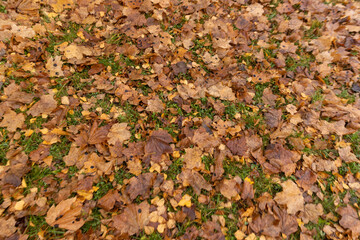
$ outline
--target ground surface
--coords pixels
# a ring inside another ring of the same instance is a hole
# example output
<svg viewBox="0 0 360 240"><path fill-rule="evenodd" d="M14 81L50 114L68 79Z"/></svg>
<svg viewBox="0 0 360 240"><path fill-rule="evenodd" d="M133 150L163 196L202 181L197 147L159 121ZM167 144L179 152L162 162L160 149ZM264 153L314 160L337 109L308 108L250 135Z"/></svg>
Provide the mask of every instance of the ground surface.
<svg viewBox="0 0 360 240"><path fill-rule="evenodd" d="M175 239L357 239L360 233L359 207L360 201L360 118L359 81L360 3L351 1L288 0L238 1L100 0L10 0L0 2L0 160L0 239Z"/></svg>

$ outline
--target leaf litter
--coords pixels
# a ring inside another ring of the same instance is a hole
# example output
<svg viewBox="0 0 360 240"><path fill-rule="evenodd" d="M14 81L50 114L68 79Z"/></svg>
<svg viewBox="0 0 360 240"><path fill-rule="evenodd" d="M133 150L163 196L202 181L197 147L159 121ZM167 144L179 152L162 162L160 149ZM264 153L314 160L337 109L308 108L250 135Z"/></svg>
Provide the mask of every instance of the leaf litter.
<svg viewBox="0 0 360 240"><path fill-rule="evenodd" d="M360 235L359 205L360 201L360 140L359 59L360 5L358 1L302 0L226 1L92 0L88 1L58 0L39 1L19 0L0 3L0 176L0 239L315 239L357 239Z"/></svg>

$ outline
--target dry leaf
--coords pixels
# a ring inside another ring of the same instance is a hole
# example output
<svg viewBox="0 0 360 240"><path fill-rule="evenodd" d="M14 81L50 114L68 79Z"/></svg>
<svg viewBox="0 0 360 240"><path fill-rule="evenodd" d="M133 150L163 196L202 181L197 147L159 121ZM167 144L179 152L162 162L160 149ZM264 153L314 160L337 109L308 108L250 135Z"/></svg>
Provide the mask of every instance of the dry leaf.
<svg viewBox="0 0 360 240"><path fill-rule="evenodd" d="M150 205L145 201L138 205L134 204L131 204L124 209L124 212L119 215L114 216L113 219L113 226L117 229L123 234L127 234L132 235L139 233L149 222L149 211Z"/></svg>
<svg viewBox="0 0 360 240"><path fill-rule="evenodd" d="M127 130L127 123L116 123L111 127L110 131L107 136L108 138L108 140L107 140L110 145L115 145L117 141L118 142L122 144L125 141L131 138L131 134L129 130Z"/></svg>
<svg viewBox="0 0 360 240"><path fill-rule="evenodd" d="M21 128L23 126L25 119L25 117L23 113L16 114L16 112L9 110L4 114L3 119L0 123L0 127L7 127L7 130L10 132L15 132L17 128Z"/></svg>
<svg viewBox="0 0 360 240"><path fill-rule="evenodd" d="M283 191L276 194L275 198L273 199L279 204L288 206L287 207L287 212L290 214L295 214L299 211L303 211L304 209L304 199L302 195L302 193L296 184L291 180L287 180L286 182L281 183L282 188L283 186Z"/></svg>

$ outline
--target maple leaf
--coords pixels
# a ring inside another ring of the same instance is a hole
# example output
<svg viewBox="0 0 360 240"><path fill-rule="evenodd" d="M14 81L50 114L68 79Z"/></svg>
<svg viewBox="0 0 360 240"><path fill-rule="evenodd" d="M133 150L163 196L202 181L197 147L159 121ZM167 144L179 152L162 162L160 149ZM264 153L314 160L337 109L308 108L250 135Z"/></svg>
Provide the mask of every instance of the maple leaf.
<svg viewBox="0 0 360 240"><path fill-rule="evenodd" d="M240 180L242 179L237 176L235 178L230 180L226 179L224 179L221 183L219 187L220 191L220 193L229 199L236 197L239 193L241 189L241 187L240 185L242 181Z"/></svg>
<svg viewBox="0 0 360 240"><path fill-rule="evenodd" d="M291 180L288 180L280 184L283 188L283 191L276 194L275 198L273 199L279 204L288 206L287 207L287 212L290 214L295 214L299 211L303 211L304 209L304 198L301 191L300 190L296 184Z"/></svg>
<svg viewBox="0 0 360 240"><path fill-rule="evenodd" d="M124 209L123 213L120 214L113 217L113 226L121 232L121 234L125 234L132 235L139 233L149 222L149 213L150 205L145 201L138 205L134 204L131 204Z"/></svg>
<svg viewBox="0 0 360 240"><path fill-rule="evenodd" d="M78 217L81 213L82 209L82 205L81 202L78 202L76 197L68 199L67 199L60 202L57 206L53 206L48 210L47 215L45 219L47 223L51 226L53 226L63 228L69 230L75 231L81 228L82 226L85 222L84 220Z"/></svg>
<svg viewBox="0 0 360 240"><path fill-rule="evenodd" d="M286 176L288 176L295 172L296 164L296 162L301 159L300 158L301 156L297 153L296 152L285 149L282 144L278 143L276 144L272 144L268 145L265 151L265 157L269 159L270 164L273 165L269 168L273 167L275 171L280 171L280 170L284 172Z"/></svg>
<svg viewBox="0 0 360 240"><path fill-rule="evenodd" d="M151 112L158 113L162 112L164 109L164 103L158 98L154 98L156 99L151 99L147 101L148 106L147 106L146 110Z"/></svg>
<svg viewBox="0 0 360 240"><path fill-rule="evenodd" d="M185 149L184 162L186 164L186 168L191 169L199 170L204 169L204 165L202 162L202 161L201 157L203 153L201 149L196 147L194 148L187 148Z"/></svg>
<svg viewBox="0 0 360 240"><path fill-rule="evenodd" d="M247 156L248 148L246 138L247 137L243 136L239 138L233 138L228 141L227 141L226 145L234 155L245 156Z"/></svg>
<svg viewBox="0 0 360 240"><path fill-rule="evenodd" d="M56 56L53 58L54 57L49 58L46 64L46 68L48 71L50 77L60 77L64 76L64 74L62 68L63 63L61 60L61 56Z"/></svg>
<svg viewBox="0 0 360 240"><path fill-rule="evenodd" d="M208 93L213 96L215 97L219 97L222 100L226 100L231 101L235 100L235 95L230 87L225 86L220 83L219 84L211 86L208 90Z"/></svg>

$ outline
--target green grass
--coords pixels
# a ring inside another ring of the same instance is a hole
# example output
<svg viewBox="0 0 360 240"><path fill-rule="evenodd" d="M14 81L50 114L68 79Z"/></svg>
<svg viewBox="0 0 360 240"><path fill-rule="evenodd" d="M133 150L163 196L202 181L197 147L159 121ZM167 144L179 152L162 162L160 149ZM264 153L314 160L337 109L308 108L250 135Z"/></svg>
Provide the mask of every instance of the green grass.
<svg viewBox="0 0 360 240"><path fill-rule="evenodd" d="M25 181L27 185L27 186L24 192L27 193L31 190L29 189L36 187L40 190L42 188L47 186L45 182L44 183L43 178L52 174L53 174L53 172L50 168L46 167L46 168L41 167L38 165L33 165L30 172L25 175Z"/></svg>
<svg viewBox="0 0 360 240"><path fill-rule="evenodd" d="M85 233L86 233L91 229L95 230L100 228L101 223L101 219L103 218L99 210L101 209L97 208L92 209L91 212L90 217L93 219L84 223L84 224L81 228L82 232Z"/></svg>
<svg viewBox="0 0 360 240"><path fill-rule="evenodd" d="M351 95L345 87L341 92L341 93L336 95L339 97L345 99L347 99L347 104L351 104L355 102L356 100L356 96L352 94Z"/></svg>
<svg viewBox="0 0 360 240"><path fill-rule="evenodd" d="M114 177L114 179L117 184L122 184L120 185L124 184L124 180L126 179L130 179L131 177L135 176L135 175L128 172L128 170L126 170L124 166L123 167L116 171Z"/></svg>
<svg viewBox="0 0 360 240"><path fill-rule="evenodd" d="M8 160L6 158L6 154L10 146L10 139L8 137L8 133L6 129L2 128L0 128L0 139L3 139L0 142L0 165L6 165L6 164Z"/></svg>
<svg viewBox="0 0 360 240"><path fill-rule="evenodd" d="M289 71L295 71L297 67L303 67L308 69L310 68L310 64L315 61L315 57L312 54L304 52L304 50L300 49L301 50L297 50L297 55L301 58L297 60L291 57L290 56L286 57L285 64L286 62L286 70Z"/></svg>
<svg viewBox="0 0 360 240"><path fill-rule="evenodd" d="M96 192L93 193L93 200L98 200L104 196L106 195L109 190L114 188L111 182L109 182L107 178L101 177L100 178L99 182L94 185L99 188Z"/></svg>
<svg viewBox="0 0 360 240"><path fill-rule="evenodd" d="M24 148L24 152L27 154L37 149L38 149L38 147L43 141L41 137L42 135L41 133L34 132L31 136L27 137L26 138L23 134L21 137L18 141L19 145L20 145Z"/></svg>
<svg viewBox="0 0 360 240"><path fill-rule="evenodd" d="M38 234L40 231L44 230L45 236L44 234L45 239L58 239L63 238L66 231L66 230L58 228L52 227L47 224L44 216L40 216L30 215L25 217L27 218L28 223L24 233L28 235L28 239L33 240L39 239ZM30 222L31 222L33 226L30 226Z"/></svg>
<svg viewBox="0 0 360 240"><path fill-rule="evenodd" d="M7 13L6 7L4 5L0 4L0 12L3 13Z"/></svg>
<svg viewBox="0 0 360 240"><path fill-rule="evenodd" d="M315 39L321 36L321 31L320 31L323 26L323 23L315 19L315 20L312 21L311 24L310 28L304 32L304 37L308 39Z"/></svg>
<svg viewBox="0 0 360 240"><path fill-rule="evenodd" d="M51 145L50 150L50 155L53 156L53 160L55 161L59 161L63 160L63 157L67 155L69 151L71 146L71 142L64 136L63 135L60 139L60 142L55 143Z"/></svg>
<svg viewBox="0 0 360 240"><path fill-rule="evenodd" d="M172 163L169 167L165 172L165 173L169 179L176 180L176 177L181 173L183 164L183 160L182 158L178 158L178 159L172 161Z"/></svg>
<svg viewBox="0 0 360 240"><path fill-rule="evenodd" d="M247 177L251 177L251 172L256 171L258 174L252 177L254 182L253 186L255 191L255 197L259 197L262 193L268 192L272 195L275 196L276 193L281 191L282 187L278 184L274 182L264 174L260 166L256 164L243 164L226 159L223 164L224 169L226 177L233 176L231 177L238 176L243 180Z"/></svg>
<svg viewBox="0 0 360 240"><path fill-rule="evenodd" d="M324 97L322 89L320 89L316 90L316 91L312 97L312 98L311 102L314 103L318 101L322 101L324 98Z"/></svg>

